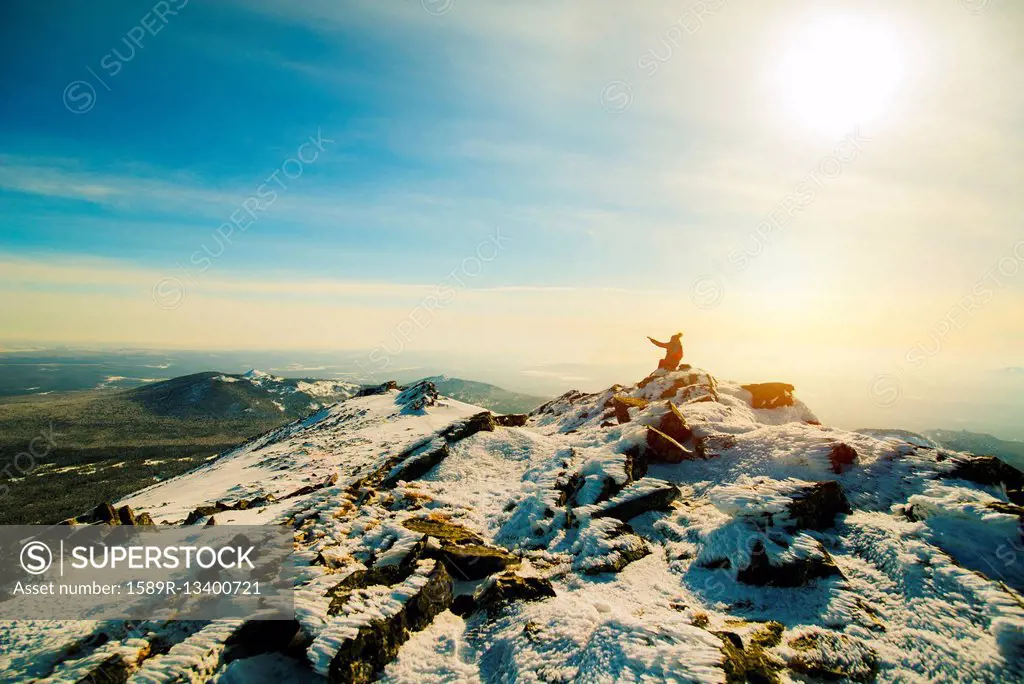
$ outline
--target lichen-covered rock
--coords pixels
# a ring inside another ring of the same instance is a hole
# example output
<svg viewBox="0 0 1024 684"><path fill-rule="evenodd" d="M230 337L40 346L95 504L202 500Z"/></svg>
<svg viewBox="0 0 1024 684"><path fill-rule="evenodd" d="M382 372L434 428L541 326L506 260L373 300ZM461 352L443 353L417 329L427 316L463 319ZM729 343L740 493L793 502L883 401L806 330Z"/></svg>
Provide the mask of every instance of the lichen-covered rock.
<svg viewBox="0 0 1024 684"><path fill-rule="evenodd" d="M727 684L744 684L748 682L755 682L767 684L781 681L778 673L784 668L777 658L768 655L760 644L753 642L746 646L738 634L725 631L712 632L721 639L723 659L722 666Z"/></svg>
<svg viewBox="0 0 1024 684"><path fill-rule="evenodd" d="M771 409L786 406L794 406L793 394L794 386L788 383L772 382L742 385L743 389L751 393L751 407L758 409Z"/></svg>
<svg viewBox="0 0 1024 684"><path fill-rule="evenodd" d="M476 592L472 599L471 603L461 602L460 609L463 615L479 610L492 610L516 601L534 601L557 596L549 580L539 577L526 577L510 572L495 576Z"/></svg>
<svg viewBox="0 0 1024 684"><path fill-rule="evenodd" d="M878 654L860 639L846 635L819 629L814 629L789 640L782 654L788 666L794 671L814 677L831 680L847 679L859 682L873 681L878 671Z"/></svg>
<svg viewBox="0 0 1024 684"><path fill-rule="evenodd" d="M461 525L442 520L433 519L429 518L408 518L401 523L406 529L432 537L458 544L463 543L483 543L483 539L476 533Z"/></svg>
<svg viewBox="0 0 1024 684"><path fill-rule="evenodd" d="M457 544L442 540L435 544L428 544L423 551L424 557L436 559L442 562L453 577L459 580L478 580L519 564L519 558L501 548L479 543L471 543Z"/></svg>
<svg viewBox="0 0 1024 684"><path fill-rule="evenodd" d="M631 419L629 412L629 408L636 408L641 409L645 408L648 404L646 400L639 398L621 395L616 395L610 399L611 406L614 410L615 416L620 424L629 423Z"/></svg>

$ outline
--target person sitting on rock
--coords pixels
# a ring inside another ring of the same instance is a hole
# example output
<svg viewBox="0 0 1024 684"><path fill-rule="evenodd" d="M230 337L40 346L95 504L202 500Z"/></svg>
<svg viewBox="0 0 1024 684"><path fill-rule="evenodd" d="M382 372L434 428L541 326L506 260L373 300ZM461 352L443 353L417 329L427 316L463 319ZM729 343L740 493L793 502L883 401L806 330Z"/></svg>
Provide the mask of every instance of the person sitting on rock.
<svg viewBox="0 0 1024 684"><path fill-rule="evenodd" d="M665 343L660 342L648 336L648 339L657 346L667 350L665 358L660 361L658 367L665 370L672 371L676 370L683 357L683 348L681 342L682 333L680 332L672 336L669 342Z"/></svg>

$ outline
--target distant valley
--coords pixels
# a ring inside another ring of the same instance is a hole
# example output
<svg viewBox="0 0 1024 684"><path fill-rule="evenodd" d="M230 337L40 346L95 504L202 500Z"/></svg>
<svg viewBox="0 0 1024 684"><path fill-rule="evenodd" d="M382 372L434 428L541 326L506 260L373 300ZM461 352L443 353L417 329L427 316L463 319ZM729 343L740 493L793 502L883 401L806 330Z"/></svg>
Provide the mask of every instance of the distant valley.
<svg viewBox="0 0 1024 684"><path fill-rule="evenodd" d="M311 378L285 378L256 370L240 374L206 371L125 389L114 389L106 384L94 389L0 396L0 524L38 524L55 522L106 500L113 500L146 486L182 474L238 444L356 394L362 386L352 382ZM439 376L433 379L441 394L502 413L529 411L547 399L513 392L489 384ZM78 379L90 383L98 371L94 370Z"/></svg>

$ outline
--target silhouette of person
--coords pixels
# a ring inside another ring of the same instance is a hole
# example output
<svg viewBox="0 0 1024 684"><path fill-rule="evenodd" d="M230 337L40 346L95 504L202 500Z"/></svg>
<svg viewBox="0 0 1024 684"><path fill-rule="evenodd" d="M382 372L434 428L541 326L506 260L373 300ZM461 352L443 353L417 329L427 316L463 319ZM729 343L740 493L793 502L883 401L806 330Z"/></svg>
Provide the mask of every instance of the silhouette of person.
<svg viewBox="0 0 1024 684"><path fill-rule="evenodd" d="M680 332L672 336L669 342L665 343L660 342L648 336L648 339L655 345L666 350L666 357L659 362L659 369L664 369L670 371L676 370L683 357L683 348L681 342L682 333Z"/></svg>

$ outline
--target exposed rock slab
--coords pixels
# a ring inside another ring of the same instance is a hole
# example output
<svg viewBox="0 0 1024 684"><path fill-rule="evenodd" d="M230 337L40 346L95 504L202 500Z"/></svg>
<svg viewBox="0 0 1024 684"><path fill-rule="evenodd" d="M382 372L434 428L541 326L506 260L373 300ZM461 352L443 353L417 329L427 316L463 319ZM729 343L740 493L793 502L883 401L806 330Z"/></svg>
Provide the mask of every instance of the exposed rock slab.
<svg viewBox="0 0 1024 684"><path fill-rule="evenodd" d="M666 509L681 495L678 487L671 483L653 478L645 477L640 480L628 486L617 496L609 501L592 513L593 518L610 517L625 522L636 516L649 511Z"/></svg>
<svg viewBox="0 0 1024 684"><path fill-rule="evenodd" d="M794 386L787 383L771 382L742 385L742 387L752 394L751 404L753 408L762 409L771 409L786 406L794 406L793 394Z"/></svg>

